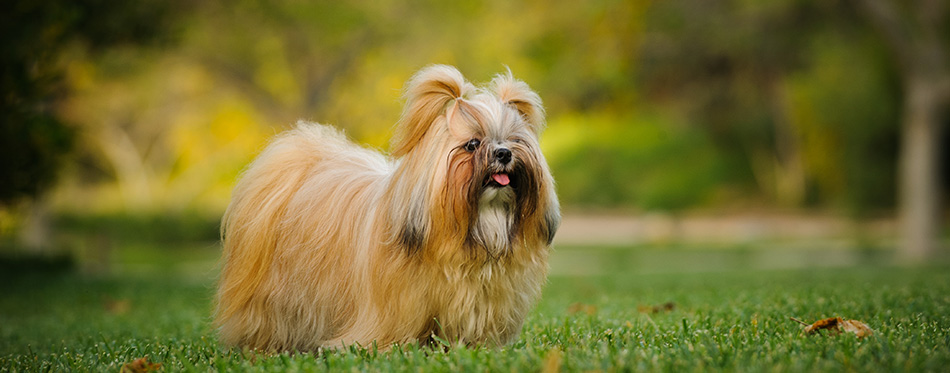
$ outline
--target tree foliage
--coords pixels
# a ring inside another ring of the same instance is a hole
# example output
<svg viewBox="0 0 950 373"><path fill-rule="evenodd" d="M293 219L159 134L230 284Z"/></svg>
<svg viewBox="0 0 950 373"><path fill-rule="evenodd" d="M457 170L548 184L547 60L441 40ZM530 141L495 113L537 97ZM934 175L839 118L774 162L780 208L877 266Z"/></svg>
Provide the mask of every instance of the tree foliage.
<svg viewBox="0 0 950 373"><path fill-rule="evenodd" d="M73 147L75 129L65 123L69 120L56 115L54 109L59 99L68 94L68 90L62 83L62 51L75 43L81 43L94 52L120 45L136 45L154 42L166 35L169 20L176 9L172 2L149 1L116 3L93 0L73 1L10 1L4 3L4 11L0 13L0 45L4 45L4 52L0 55L0 148L0 204L10 204L24 198L34 197L52 184L67 152Z"/></svg>
<svg viewBox="0 0 950 373"><path fill-rule="evenodd" d="M681 111L713 138L720 151L739 161L734 165L747 171L748 178L767 199L785 206L839 206L857 212L894 205L896 152L897 90L893 72L886 63L880 44L847 3L839 1L790 0L767 2L719 1L670 1L657 4L647 18L652 21L644 47L640 80L649 100Z"/></svg>
<svg viewBox="0 0 950 373"><path fill-rule="evenodd" d="M315 2L253 0L111 4L90 0L44 4L37 31L29 31L23 10L3 25L33 36L9 41L14 45L44 45L45 57L16 56L15 61L45 61L52 78L28 80L30 89L44 90L23 107L59 123L74 123L77 129L74 164L65 189L90 198L70 198L74 208L93 203L124 208L183 208L205 204L222 208L235 176L272 134L301 118L333 124L368 146L384 148L400 110L399 93L404 82L420 67L433 63L456 64L472 81L484 81L507 67L540 92L549 111L549 127L542 140L566 205L675 210L753 201L785 207L842 207L858 214L894 205L900 85L882 42L852 5L841 0L714 1L509 1ZM177 41L162 48L138 48L170 35ZM61 30L56 42L37 42L43 30Z"/></svg>

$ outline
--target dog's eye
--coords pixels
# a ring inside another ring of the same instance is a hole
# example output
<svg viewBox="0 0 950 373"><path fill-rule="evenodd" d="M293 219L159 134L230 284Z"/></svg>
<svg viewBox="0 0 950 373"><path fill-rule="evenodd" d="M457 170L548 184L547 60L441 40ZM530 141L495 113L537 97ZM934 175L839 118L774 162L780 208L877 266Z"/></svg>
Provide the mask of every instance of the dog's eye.
<svg viewBox="0 0 950 373"><path fill-rule="evenodd" d="M471 139L462 147L468 152L473 152L477 149L480 144L480 140L476 139Z"/></svg>

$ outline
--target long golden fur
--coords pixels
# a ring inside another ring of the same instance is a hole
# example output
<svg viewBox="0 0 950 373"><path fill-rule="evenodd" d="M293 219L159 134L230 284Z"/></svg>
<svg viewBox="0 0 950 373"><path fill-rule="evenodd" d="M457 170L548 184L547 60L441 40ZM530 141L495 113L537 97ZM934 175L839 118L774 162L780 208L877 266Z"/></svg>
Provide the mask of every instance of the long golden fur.
<svg viewBox="0 0 950 373"><path fill-rule="evenodd" d="M406 105L393 140L391 157L355 145L333 127L303 122L277 137L242 174L222 223L224 262L217 298L215 321L224 344L267 350L311 350L355 344L389 347L393 343L425 342L434 336L462 344L504 345L517 338L527 312L539 296L546 279L548 248L561 218L553 180L537 140L545 124L541 100L528 86L507 73L498 75L485 87L475 88L453 67L437 65L420 70L407 84Z"/></svg>

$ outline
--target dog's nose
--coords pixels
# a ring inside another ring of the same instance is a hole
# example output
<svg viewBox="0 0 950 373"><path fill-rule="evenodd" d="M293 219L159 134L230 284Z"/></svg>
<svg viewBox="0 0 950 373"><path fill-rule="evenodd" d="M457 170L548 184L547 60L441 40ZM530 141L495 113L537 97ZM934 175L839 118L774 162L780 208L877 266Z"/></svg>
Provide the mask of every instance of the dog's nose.
<svg viewBox="0 0 950 373"><path fill-rule="evenodd" d="M495 158L498 162L504 165L508 164L511 160L512 154L510 150L506 148L500 148L494 151Z"/></svg>

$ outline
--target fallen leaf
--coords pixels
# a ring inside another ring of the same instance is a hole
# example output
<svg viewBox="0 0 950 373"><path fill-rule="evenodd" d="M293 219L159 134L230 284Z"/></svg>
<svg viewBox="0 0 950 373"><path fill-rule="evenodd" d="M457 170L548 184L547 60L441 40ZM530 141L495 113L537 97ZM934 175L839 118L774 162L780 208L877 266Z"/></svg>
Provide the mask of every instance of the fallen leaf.
<svg viewBox="0 0 950 373"><path fill-rule="evenodd" d="M130 310L131 306L131 302L127 299L105 299L103 303L103 307L111 314L120 316L126 314Z"/></svg>
<svg viewBox="0 0 950 373"><path fill-rule="evenodd" d="M544 359L543 367L541 371L544 373L552 373L559 372L562 364L562 354L559 348L555 347L553 349L549 350Z"/></svg>
<svg viewBox="0 0 950 373"><path fill-rule="evenodd" d="M597 311L597 307L593 305L585 304L577 302L579 303L574 303L570 305L568 309L568 313L572 315L582 312L586 313L588 315L594 315Z"/></svg>
<svg viewBox="0 0 950 373"><path fill-rule="evenodd" d="M667 302L662 304L650 306L640 305L638 307L638 311L641 313L646 313L655 314L663 312L668 312L673 311L676 307L675 302Z"/></svg>
<svg viewBox="0 0 950 373"><path fill-rule="evenodd" d="M872 335L873 333L872 329L866 324L860 321L856 320L846 320L842 322L841 329L846 332L854 333L857 337L861 338Z"/></svg>
<svg viewBox="0 0 950 373"><path fill-rule="evenodd" d="M838 317L828 318L819 320L808 326L803 330L807 334L813 334L821 330L838 331L838 326L842 319Z"/></svg>
<svg viewBox="0 0 950 373"><path fill-rule="evenodd" d="M833 317L816 321L812 325L794 318L789 318L806 326L802 332L809 335L819 333L824 330L833 335L839 334L842 332L850 332L861 338L872 335L874 331L866 324L857 320L844 320L839 317Z"/></svg>
<svg viewBox="0 0 950 373"><path fill-rule="evenodd" d="M120 373L136 373L155 372L161 370L161 363L153 363L149 362L147 358L140 358L126 364L121 368Z"/></svg>

